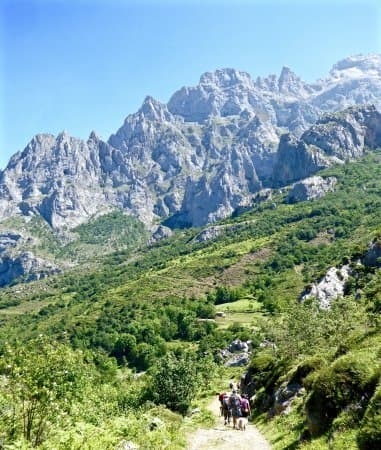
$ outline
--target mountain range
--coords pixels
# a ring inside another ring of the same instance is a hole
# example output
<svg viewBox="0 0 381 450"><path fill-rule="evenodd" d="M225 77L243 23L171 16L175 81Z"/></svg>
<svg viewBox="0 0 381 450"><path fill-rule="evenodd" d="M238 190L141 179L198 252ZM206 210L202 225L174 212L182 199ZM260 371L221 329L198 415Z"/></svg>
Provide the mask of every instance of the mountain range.
<svg viewBox="0 0 381 450"><path fill-rule="evenodd" d="M23 151L15 154L0 175L0 226L5 230L4 223L13 218L28 222L31 218L40 217L55 234L70 240L70 231L93 218L119 209L136 218L153 232L160 221L171 227L201 226L225 218L239 208L250 206L258 192L265 187L280 187L309 176L325 167L357 158L367 149L381 145L381 116L377 109L381 108L381 54L351 56L335 64L326 78L309 85L285 66L279 74L253 80L248 73L232 69L222 69L202 74L198 86L184 87L174 93L166 105L150 97L146 97L140 109L126 118L122 126L105 142L93 131L87 141L72 137L65 131L56 136L49 134L36 134ZM5 245L0 253L2 258L7 250Z"/></svg>

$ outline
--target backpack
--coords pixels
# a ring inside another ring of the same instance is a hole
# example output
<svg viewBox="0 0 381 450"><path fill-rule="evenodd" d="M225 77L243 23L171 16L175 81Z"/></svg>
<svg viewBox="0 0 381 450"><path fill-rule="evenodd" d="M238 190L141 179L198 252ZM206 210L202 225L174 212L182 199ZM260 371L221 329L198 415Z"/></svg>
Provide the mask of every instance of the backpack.
<svg viewBox="0 0 381 450"><path fill-rule="evenodd" d="M223 404L224 408L228 409L230 408L229 401L229 396L225 395L223 399Z"/></svg>
<svg viewBox="0 0 381 450"><path fill-rule="evenodd" d="M241 403L240 399L238 395L234 394L231 398L231 404L233 408L237 409L241 407Z"/></svg>

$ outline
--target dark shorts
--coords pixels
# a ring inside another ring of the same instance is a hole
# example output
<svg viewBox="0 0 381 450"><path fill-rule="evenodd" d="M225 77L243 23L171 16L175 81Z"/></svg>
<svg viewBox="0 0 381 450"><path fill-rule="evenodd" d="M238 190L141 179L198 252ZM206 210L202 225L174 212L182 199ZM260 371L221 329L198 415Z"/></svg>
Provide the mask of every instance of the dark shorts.
<svg viewBox="0 0 381 450"><path fill-rule="evenodd" d="M234 409L236 408L232 409L232 416L235 417L242 417L242 414L240 409Z"/></svg>

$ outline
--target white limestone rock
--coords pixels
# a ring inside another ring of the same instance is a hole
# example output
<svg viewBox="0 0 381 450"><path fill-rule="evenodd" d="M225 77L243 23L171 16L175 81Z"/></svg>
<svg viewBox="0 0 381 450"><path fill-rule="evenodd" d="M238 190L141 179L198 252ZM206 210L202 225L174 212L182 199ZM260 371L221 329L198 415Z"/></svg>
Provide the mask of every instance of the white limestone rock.
<svg viewBox="0 0 381 450"><path fill-rule="evenodd" d="M294 184L290 190L286 198L286 202L291 203L295 203L303 201L307 201L315 199L321 198L329 192L333 191L338 179L334 177L329 177L325 178L318 176L314 176L305 179L301 181Z"/></svg>
<svg viewBox="0 0 381 450"><path fill-rule="evenodd" d="M335 267L330 268L322 279L317 283L313 283L306 293L302 294L301 301L303 301L311 297L316 297L322 309L326 309L330 308L331 302L339 297L344 296L344 287L351 273L350 265L345 265L339 268Z"/></svg>

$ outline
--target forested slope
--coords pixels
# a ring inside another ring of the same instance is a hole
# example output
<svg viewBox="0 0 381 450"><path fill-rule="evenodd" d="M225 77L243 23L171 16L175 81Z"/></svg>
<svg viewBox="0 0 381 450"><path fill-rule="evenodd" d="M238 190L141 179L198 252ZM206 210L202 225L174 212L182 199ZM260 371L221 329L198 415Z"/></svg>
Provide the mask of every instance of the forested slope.
<svg viewBox="0 0 381 450"><path fill-rule="evenodd" d="M381 344L379 315L381 278L378 268L379 261L367 262L365 256L372 241L376 247L381 233L381 153L370 152L358 162L335 167L320 173L322 177L334 176L338 180L334 191L317 200L291 204L286 201L287 191L273 191L271 200L256 203L251 210L220 223L223 231L214 238L204 241L198 238L202 229L179 230L174 235L151 246L142 245L137 252L121 251L106 257L97 270L86 268L25 285L18 285L0 290L0 342L2 383L6 388L0 399L3 440L8 443L23 437L36 443L49 442L49 428L71 429L73 440L78 439L78 431L70 420L80 413L67 407L63 399L72 396L75 407L93 411L97 403L109 400L112 404L104 417L81 418L87 433L91 427L110 429L110 449L121 435L116 419L146 404L146 414L152 408L145 401L162 403L184 414L198 389L197 379L210 376L219 362L219 350L236 337L252 340L252 360L246 382L251 390L257 410L269 412L281 436L276 444L279 448L316 447L326 448L329 438L339 448L347 447L376 448L380 440L380 418L378 410ZM32 393L29 401L56 398L57 409L38 435L38 425L33 425L28 436L22 425L22 408L11 410L9 405L22 400L26 386L39 392L38 375L45 379L50 369L59 381L50 380L35 400ZM120 397L126 383L132 383L126 365L134 370L148 370L154 381L164 369L174 374L180 365L191 369L185 384L192 389L180 395L184 399L168 398L166 388L152 382L138 381L139 388ZM332 300L330 309L322 309L314 299L298 301L333 268L340 273L342 266L348 266L349 276L343 284L344 299ZM218 304L245 304L244 313L231 322L214 320ZM292 384L296 400L289 415L279 415L279 389L289 389ZM40 360L41 373L34 372L33 360L40 348L46 353L47 366ZM177 442L175 429L165 428L169 432L162 439ZM73 364L66 370L56 357L56 351L63 355L64 364ZM12 426L12 414L20 419L19 425ZM57 341L52 348L44 339ZM67 378L65 371L72 373L74 378ZM58 393L53 382L62 387ZM22 376L30 380L23 385Z"/></svg>

